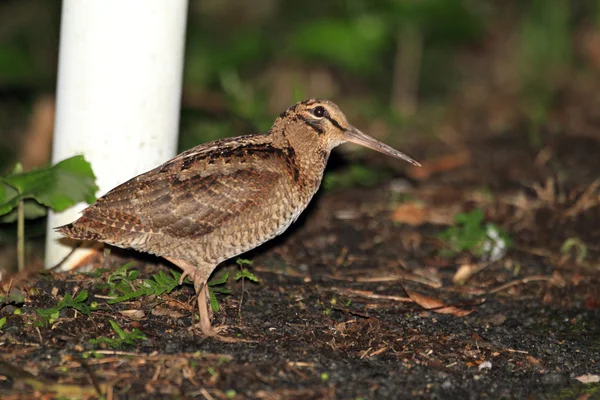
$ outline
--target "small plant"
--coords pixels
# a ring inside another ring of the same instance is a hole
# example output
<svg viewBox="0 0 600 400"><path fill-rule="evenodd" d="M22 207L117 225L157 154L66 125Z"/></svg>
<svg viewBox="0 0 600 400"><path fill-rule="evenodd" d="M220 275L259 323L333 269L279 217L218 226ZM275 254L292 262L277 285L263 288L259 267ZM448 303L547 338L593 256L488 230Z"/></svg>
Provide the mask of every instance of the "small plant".
<svg viewBox="0 0 600 400"><path fill-rule="evenodd" d="M171 270L172 277L161 271L157 274L153 274L152 279L143 279L139 284L135 282L139 276L139 272L135 270L128 270L134 263L127 263L109 275L106 286L110 289L109 296L113 298L106 303L113 304L144 296L154 295L158 296L164 293L170 293L173 289L179 285L180 273Z"/></svg>
<svg viewBox="0 0 600 400"><path fill-rule="evenodd" d="M238 258L236 261L240 269L236 274L235 280L238 281L241 279L242 283L242 290L240 298L238 313L241 315L241 309L243 304L244 288L244 281L246 278L256 283L259 282L258 278L246 268L244 267L245 265L252 266L252 261L250 260Z"/></svg>
<svg viewBox="0 0 600 400"><path fill-rule="evenodd" d="M208 282L209 290L209 294L211 306L214 312L220 312L220 306L217 298L216 297L215 293L227 294L231 294L232 292L231 290L220 286L224 285L228 280L229 274L228 272L219 277L214 279Z"/></svg>
<svg viewBox="0 0 600 400"><path fill-rule="evenodd" d="M238 258L236 262L240 268L240 270L236 274L235 280L238 281L242 278L242 285L243 283L244 278L246 278L257 283L259 282L259 279L252 273L246 268L243 266L247 265L250 266L252 265L252 261L250 260Z"/></svg>
<svg viewBox="0 0 600 400"><path fill-rule="evenodd" d="M147 337L139 330L135 328L129 333L124 331L115 321L109 320L112 327L118 337L114 338L100 337L95 339L91 339L88 341L92 344L101 344L103 343L112 348L118 348L124 345L131 345L138 341L143 340L147 340Z"/></svg>
<svg viewBox="0 0 600 400"><path fill-rule="evenodd" d="M6 223L17 222L17 254L19 270L24 270L24 219L29 218L38 218L46 215L48 207L56 211L62 211L80 202L85 201L90 204L95 200L94 194L98 188L95 183L95 177L89 163L81 156L76 156L57 163L52 167L24 172L19 163L11 174L0 178L0 223Z"/></svg>
<svg viewBox="0 0 600 400"><path fill-rule="evenodd" d="M72 308L77 310L83 314L88 315L91 310L90 306L86 302L89 293L85 290L83 290L75 297L68 293L66 293L62 300L59 301L55 307L44 309L36 309L36 312L41 316L45 318L48 323L52 323L58 319L59 313L62 309L67 308Z"/></svg>
<svg viewBox="0 0 600 400"><path fill-rule="evenodd" d="M449 246L441 251L443 256L453 256L464 251L468 251L477 256L491 261L495 261L501 258L512 244L512 242L505 231L491 223L485 223L484 218L484 212L480 209L476 209L468 213L459 213L455 218L456 225L450 227L440 235L440 238Z"/></svg>

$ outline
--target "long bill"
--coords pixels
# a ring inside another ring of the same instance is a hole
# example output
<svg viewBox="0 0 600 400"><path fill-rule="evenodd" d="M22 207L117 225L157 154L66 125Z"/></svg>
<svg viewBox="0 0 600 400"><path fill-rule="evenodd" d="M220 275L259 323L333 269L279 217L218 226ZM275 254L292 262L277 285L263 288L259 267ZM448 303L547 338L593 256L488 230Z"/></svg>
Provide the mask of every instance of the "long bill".
<svg viewBox="0 0 600 400"><path fill-rule="evenodd" d="M349 128L345 130L344 134L347 141L353 143L363 146L382 153L408 162L416 166L421 166L421 164L409 156L365 134L351 125Z"/></svg>

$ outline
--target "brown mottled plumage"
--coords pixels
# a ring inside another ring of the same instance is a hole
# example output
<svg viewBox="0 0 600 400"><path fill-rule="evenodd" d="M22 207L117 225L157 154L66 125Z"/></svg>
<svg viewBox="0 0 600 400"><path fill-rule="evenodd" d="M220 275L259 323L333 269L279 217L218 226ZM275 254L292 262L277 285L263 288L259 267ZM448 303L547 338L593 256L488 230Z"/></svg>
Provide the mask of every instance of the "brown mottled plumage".
<svg viewBox="0 0 600 400"><path fill-rule="evenodd" d="M353 142L418 165L413 159L362 133L348 123L340 109L333 102L311 99L296 104L281 114L268 133L217 140L188 150L163 164L116 187L83 211L83 215L77 221L56 229L72 239L98 241L125 248L130 248L164 257L183 270L182 280L187 275L193 279L198 296L201 329L205 335L214 335L207 307L208 292L206 283L211 273L220 262L254 248L285 231L306 207L319 187L330 152L336 146L347 141Z"/></svg>

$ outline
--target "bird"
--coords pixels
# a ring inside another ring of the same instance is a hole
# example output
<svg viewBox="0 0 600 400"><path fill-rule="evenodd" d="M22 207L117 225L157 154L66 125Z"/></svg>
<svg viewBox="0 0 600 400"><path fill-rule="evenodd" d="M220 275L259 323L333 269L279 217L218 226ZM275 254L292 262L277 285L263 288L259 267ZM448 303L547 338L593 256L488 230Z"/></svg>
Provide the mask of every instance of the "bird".
<svg viewBox="0 0 600 400"><path fill-rule="evenodd" d="M112 189L83 211L80 219L55 229L70 239L101 242L123 248L128 248L162 257L182 270L180 285L187 276L193 281L199 315L199 329L204 336L223 338L212 325L207 281L219 263L255 248L285 231L306 208L319 188L330 153L337 146L346 142L355 143L420 167L415 159L365 134L349 123L345 115L336 104L327 100L309 99L294 104L278 116L268 132L215 140L189 149L151 170L141 174Z"/></svg>

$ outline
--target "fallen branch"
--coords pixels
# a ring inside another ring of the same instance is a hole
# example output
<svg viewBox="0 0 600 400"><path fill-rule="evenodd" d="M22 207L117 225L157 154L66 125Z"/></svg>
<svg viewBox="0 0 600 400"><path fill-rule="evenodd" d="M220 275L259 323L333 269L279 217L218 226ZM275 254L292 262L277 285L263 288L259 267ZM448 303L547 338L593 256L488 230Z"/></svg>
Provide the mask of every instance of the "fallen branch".
<svg viewBox="0 0 600 400"><path fill-rule="evenodd" d="M543 281L549 281L553 278L551 276L534 275L517 280L509 282L486 292L489 294L493 294L504 290L517 285L521 284L525 284L530 282Z"/></svg>

